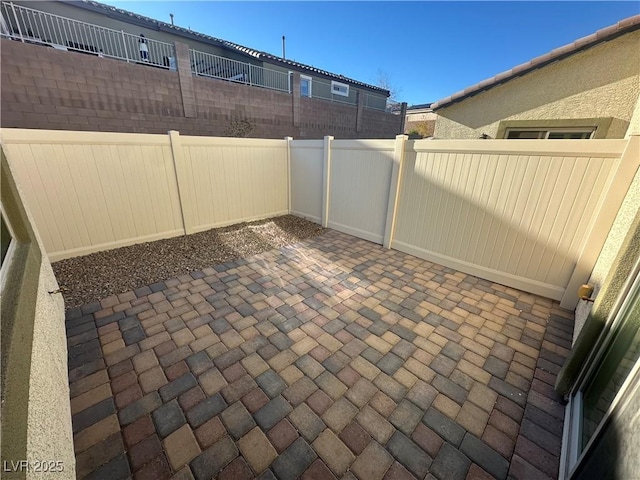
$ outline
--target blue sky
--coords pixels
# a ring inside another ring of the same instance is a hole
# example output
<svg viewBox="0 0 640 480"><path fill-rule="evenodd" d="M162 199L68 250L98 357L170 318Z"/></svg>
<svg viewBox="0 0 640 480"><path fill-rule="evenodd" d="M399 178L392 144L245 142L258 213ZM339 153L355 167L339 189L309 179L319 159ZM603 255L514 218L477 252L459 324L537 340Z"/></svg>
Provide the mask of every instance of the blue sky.
<svg viewBox="0 0 640 480"><path fill-rule="evenodd" d="M169 13L174 13L174 20L177 25L277 55L282 55L282 35L286 35L286 57L294 60L368 83L377 84L385 76L398 92L398 99L413 104L432 102L623 19L640 13L640 2L607 1L531 2L518 1L428 2L321 2L301 1L297 2L145 1L104 1L109 4L170 23Z"/></svg>

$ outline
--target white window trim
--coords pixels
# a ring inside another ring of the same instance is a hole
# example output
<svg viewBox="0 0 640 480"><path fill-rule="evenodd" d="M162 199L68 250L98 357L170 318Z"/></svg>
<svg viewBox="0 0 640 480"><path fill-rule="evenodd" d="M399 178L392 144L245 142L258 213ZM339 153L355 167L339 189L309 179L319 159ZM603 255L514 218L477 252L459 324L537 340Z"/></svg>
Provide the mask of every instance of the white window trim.
<svg viewBox="0 0 640 480"><path fill-rule="evenodd" d="M308 98L312 98L312 83L313 85L312 77L305 75L300 75L301 82L303 80L308 80L309 84L309 93Z"/></svg>
<svg viewBox="0 0 640 480"><path fill-rule="evenodd" d="M5 258L0 268L0 292L4 290L5 284L7 279L7 275L15 256L15 250L17 245L17 241L14 229L12 227L3 207L0 204L0 212L3 218L8 229L12 239L6 253Z"/></svg>
<svg viewBox="0 0 640 480"><path fill-rule="evenodd" d="M331 80L331 93L337 95L348 97L349 95L349 86L350 85L335 81ZM346 92L343 92L334 90L334 86L344 87L346 90Z"/></svg>
<svg viewBox="0 0 640 480"><path fill-rule="evenodd" d="M581 420L583 404L583 396L582 391L587 385L592 376L596 371L606 352L608 347L614 339L619 329L622 318L633 305L632 302L640 289L640 259L638 259L629 278L630 280L623 288L613 310L613 319L610 323L610 328L604 330L596 343L597 349L587 359L578 377L575 388L571 393L565 412L565 421L563 434L559 476L560 480L567 480L571 479L581 464L588 455L608 422L622 410L640 387L640 383L635 378L640 375L640 360L635 363L628 375L584 449L580 453L578 445L581 440Z"/></svg>
<svg viewBox="0 0 640 480"><path fill-rule="evenodd" d="M567 127L566 128L560 127L528 127L530 128L523 127L507 128L505 131L504 138L507 140L510 132L527 131L537 131L544 134L543 136L539 136L539 139L548 139L550 134L555 132L578 133L589 133L588 139L592 139L596 130L596 127Z"/></svg>

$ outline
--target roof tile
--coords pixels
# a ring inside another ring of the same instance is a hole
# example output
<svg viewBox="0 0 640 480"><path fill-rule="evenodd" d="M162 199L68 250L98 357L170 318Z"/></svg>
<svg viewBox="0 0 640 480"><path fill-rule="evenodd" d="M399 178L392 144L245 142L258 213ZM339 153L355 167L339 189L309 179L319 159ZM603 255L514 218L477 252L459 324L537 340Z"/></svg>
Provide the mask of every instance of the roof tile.
<svg viewBox="0 0 640 480"><path fill-rule="evenodd" d="M431 105L434 110L445 107L450 104L476 94L481 91L486 90L515 77L526 73L536 68L539 68L555 60L571 55L596 44L614 37L618 35L636 30L640 28L640 15L636 15L631 17L624 19L611 26L602 29L590 35L581 38L569 44L557 48L546 54L536 57L528 62L519 65L511 69L498 74L494 76L437 101Z"/></svg>

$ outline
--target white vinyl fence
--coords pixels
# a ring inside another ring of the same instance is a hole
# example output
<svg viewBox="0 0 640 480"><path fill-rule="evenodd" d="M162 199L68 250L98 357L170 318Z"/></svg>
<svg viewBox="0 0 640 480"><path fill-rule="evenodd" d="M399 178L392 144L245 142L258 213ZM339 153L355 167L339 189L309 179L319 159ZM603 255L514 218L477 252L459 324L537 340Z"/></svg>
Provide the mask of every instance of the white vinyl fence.
<svg viewBox="0 0 640 480"><path fill-rule="evenodd" d="M325 150L324 143L329 139L324 140L292 140L290 143L291 213L317 223L323 223L323 194L326 190L323 186L324 164L324 154Z"/></svg>
<svg viewBox="0 0 640 480"><path fill-rule="evenodd" d="M562 299L567 288L574 299L579 283L575 276L577 267L591 256L590 249L599 252L606 235L597 241L601 233L596 225L608 218L609 227L619 207L612 202L612 189L628 187L633 175L624 176L638 164L627 158L628 165L621 165L621 158L626 142L613 140L576 142L569 140L531 141L495 140L488 143L480 140L469 142L439 141L417 141L407 150L402 167L396 227L391 246L405 252L507 285L558 300Z"/></svg>
<svg viewBox="0 0 640 480"><path fill-rule="evenodd" d="M575 307L577 287L587 280L640 161L639 136L626 140L468 140L458 141L430 140L408 141L401 135L395 141L363 140L341 141L326 137L321 150L319 142L291 141L292 212L313 219L320 217L323 225L468 273L516 288L558 300L567 308ZM312 203L304 192L311 192Z"/></svg>
<svg viewBox="0 0 640 480"><path fill-rule="evenodd" d="M328 214L327 225L331 228L378 243L383 243L387 214L387 208L391 183L394 147L394 140L331 140L330 151L330 178Z"/></svg>
<svg viewBox="0 0 640 480"><path fill-rule="evenodd" d="M557 300L566 308L575 307L577 287L587 280L640 162L640 137L634 135L628 140L408 140L402 135L393 140L292 140L271 140L180 136L178 132L161 135L74 132L2 129L3 146L52 261L120 246L195 232L244 221L291 213L333 228L480 277Z"/></svg>
<svg viewBox="0 0 640 480"><path fill-rule="evenodd" d="M216 227L288 213L287 154L287 140L238 139L179 136L178 132L162 135L2 129L2 145L16 177L24 192L28 204L51 261L153 240L192 233Z"/></svg>

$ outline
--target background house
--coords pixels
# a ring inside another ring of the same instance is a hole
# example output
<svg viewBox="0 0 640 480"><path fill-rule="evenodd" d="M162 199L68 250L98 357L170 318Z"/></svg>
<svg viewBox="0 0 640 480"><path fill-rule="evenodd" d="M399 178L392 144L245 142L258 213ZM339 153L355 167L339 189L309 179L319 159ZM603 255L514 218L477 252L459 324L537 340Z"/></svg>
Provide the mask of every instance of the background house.
<svg viewBox="0 0 640 480"><path fill-rule="evenodd" d="M420 104L411 106L406 109L405 124L404 134L414 134L418 135L422 138L431 137L434 133L437 116L433 111L430 102L426 104Z"/></svg>
<svg viewBox="0 0 640 480"><path fill-rule="evenodd" d="M161 133L173 128L196 135L215 135L318 138L329 133L342 138L391 137L401 132L402 117L385 112L388 90L333 73L96 2L2 2L2 38L15 40L3 42L2 118L5 127L119 131ZM88 54L81 61L67 52ZM35 50L42 45L53 48ZM125 61L114 64L111 59Z"/></svg>
<svg viewBox="0 0 640 480"><path fill-rule="evenodd" d="M640 95L640 14L601 30L463 90L432 104L432 108L439 116L435 131L436 138L479 138L483 135L494 138L623 138L627 132Z"/></svg>

